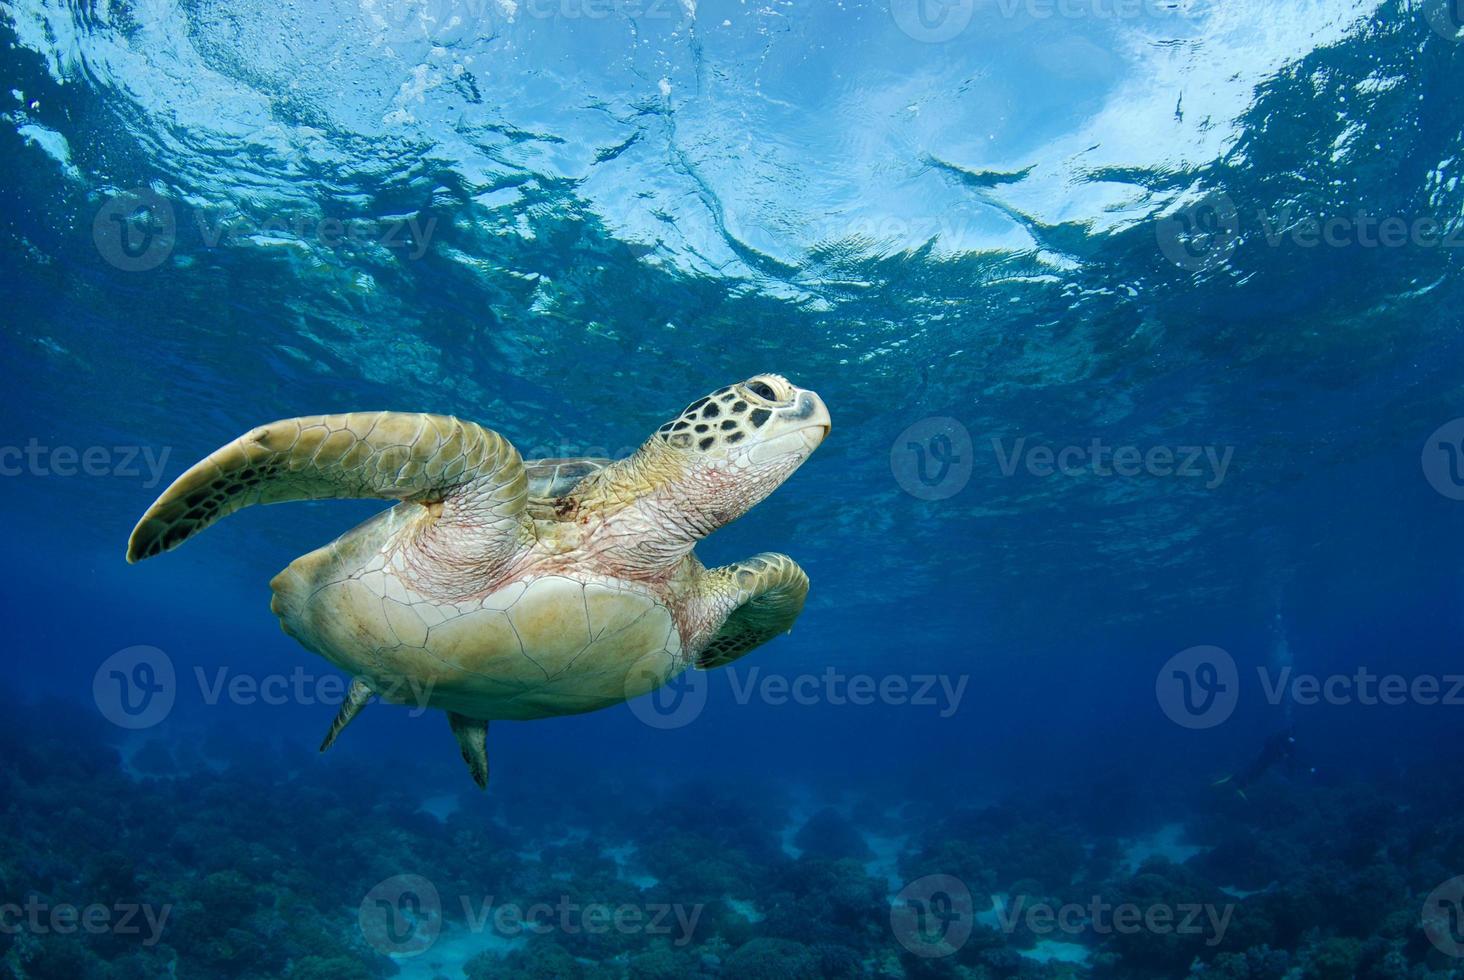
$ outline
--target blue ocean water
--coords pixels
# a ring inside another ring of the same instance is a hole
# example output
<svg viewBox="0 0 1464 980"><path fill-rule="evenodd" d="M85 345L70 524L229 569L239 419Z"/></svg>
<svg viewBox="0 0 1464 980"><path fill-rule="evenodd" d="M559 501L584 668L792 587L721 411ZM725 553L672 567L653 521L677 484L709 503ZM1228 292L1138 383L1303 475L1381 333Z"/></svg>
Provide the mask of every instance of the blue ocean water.
<svg viewBox="0 0 1464 980"><path fill-rule="evenodd" d="M22 0L0 6L0 228L6 382L0 409L10 667L0 686L0 977L963 977L1440 978L1464 973L1461 606L1464 534L1463 11L1451 0L297 0ZM346 676L281 632L268 604L272 575L383 508L382 501L322 500L242 510L169 554L128 566L127 535L149 504L189 465L255 425L306 414L384 409L454 414L502 432L527 458L629 455L689 401L766 371L820 394L834 421L824 444L762 504L697 547L708 566L786 551L812 580L797 627L724 669L684 674L659 693L581 716L491 726L489 790L474 787L441 712L373 703L326 755L314 751L342 701Z"/></svg>

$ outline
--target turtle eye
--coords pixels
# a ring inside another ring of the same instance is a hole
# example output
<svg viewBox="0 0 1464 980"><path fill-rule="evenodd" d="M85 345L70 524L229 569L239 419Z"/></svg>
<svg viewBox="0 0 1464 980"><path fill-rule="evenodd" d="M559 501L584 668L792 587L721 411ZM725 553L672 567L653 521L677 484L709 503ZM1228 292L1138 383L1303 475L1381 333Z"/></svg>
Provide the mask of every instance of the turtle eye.
<svg viewBox="0 0 1464 980"><path fill-rule="evenodd" d="M761 381L754 381L747 384L746 386L749 391L768 401L777 401L777 396L773 389L767 384Z"/></svg>

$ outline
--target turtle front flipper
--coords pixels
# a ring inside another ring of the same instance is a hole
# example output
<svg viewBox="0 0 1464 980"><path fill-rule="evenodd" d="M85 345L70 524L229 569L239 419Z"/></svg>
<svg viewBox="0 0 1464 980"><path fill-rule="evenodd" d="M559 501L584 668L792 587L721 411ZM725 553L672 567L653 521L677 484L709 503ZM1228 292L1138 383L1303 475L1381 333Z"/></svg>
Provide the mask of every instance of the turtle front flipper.
<svg viewBox="0 0 1464 980"><path fill-rule="evenodd" d="M501 540L501 551L509 555L520 545L528 483L520 455L506 439L489 429L448 416L413 413L366 412L294 418L257 428L206 457L183 474L148 509L130 536L126 560L133 563L171 549L221 518L252 504L327 498L375 498L418 501L438 508L438 521L450 523L459 517L491 546Z"/></svg>
<svg viewBox="0 0 1464 980"><path fill-rule="evenodd" d="M699 669L711 669L724 666L778 635L788 632L803 608L809 588L809 578L791 557L776 553L765 553L750 559L707 571L701 587L702 595L712 604L729 610L723 623L694 660Z"/></svg>

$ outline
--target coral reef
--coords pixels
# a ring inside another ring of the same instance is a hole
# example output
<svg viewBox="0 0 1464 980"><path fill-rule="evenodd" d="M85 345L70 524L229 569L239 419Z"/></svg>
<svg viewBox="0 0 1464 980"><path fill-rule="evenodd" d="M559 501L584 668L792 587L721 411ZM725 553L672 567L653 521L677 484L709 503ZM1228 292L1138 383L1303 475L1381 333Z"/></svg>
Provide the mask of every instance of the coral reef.
<svg viewBox="0 0 1464 980"><path fill-rule="evenodd" d="M227 732L194 749L148 738L125 755L104 747L112 733L78 708L45 704L0 717L0 898L0 978L138 980L160 976L306 980L562 978L569 980L762 980L890 978L959 980L1188 977L1192 980L1444 980L1459 964L1424 933L1424 896L1464 868L1464 827L1455 796L1437 785L1397 785L1385 796L1362 787L1271 780L1253 787L1244 803L1217 793L1151 793L1148 823L1136 822L1140 807L1100 814L1113 785L1095 787L1091 807L1076 788L1050 800L1019 799L984 807L887 806L879 797L813 808L785 851L780 833L810 811L776 791L696 785L628 789L610 781L565 801L512 791L431 812L398 786L349 765L310 768L302 755ZM436 942L419 958L385 947L358 924L374 888L408 871L433 883L437 904L396 925L405 935L429 922ZM955 879L968 896L896 896L868 841L897 841L899 882ZM900 927L891 912L900 901L919 914ZM951 927L963 930L949 947L931 946ZM91 914L106 928L65 928Z"/></svg>

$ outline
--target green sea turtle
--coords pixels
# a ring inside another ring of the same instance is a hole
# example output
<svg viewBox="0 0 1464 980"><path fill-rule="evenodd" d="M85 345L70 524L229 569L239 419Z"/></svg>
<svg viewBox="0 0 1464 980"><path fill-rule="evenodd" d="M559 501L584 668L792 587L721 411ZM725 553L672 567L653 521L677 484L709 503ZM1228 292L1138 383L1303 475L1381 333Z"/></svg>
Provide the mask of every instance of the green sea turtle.
<svg viewBox="0 0 1464 980"><path fill-rule="evenodd" d="M535 719L597 710L653 690L688 667L719 668L792 627L807 598L808 578L791 558L774 553L707 570L692 552L697 541L740 516L776 489L821 444L832 423L820 397L766 373L699 398L625 459L525 460L503 436L473 423L430 414L373 412L293 418L257 428L192 466L153 503L130 535L129 563L168 551L215 521L250 504L321 498L381 498L401 501L327 545L298 558L272 580L272 607L287 634L354 677L350 691L321 748L326 749L372 697L444 709L477 785L487 784L486 728L489 721Z"/></svg>

